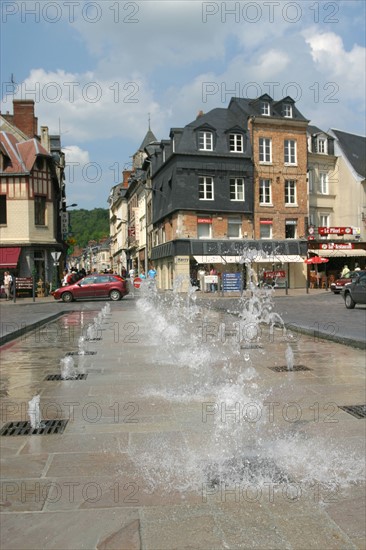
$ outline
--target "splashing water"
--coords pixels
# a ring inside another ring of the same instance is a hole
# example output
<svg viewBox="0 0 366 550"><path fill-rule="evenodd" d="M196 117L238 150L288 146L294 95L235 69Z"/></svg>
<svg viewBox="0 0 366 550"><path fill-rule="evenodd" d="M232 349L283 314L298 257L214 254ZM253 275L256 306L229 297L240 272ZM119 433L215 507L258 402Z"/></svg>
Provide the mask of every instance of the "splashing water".
<svg viewBox="0 0 366 550"><path fill-rule="evenodd" d="M29 401L28 406L28 413L30 421L31 426L33 429L37 429L41 427L42 423L41 421L40 402L40 395L36 395L38 396L35 396Z"/></svg>
<svg viewBox="0 0 366 550"><path fill-rule="evenodd" d="M87 343L84 336L80 336L78 340L78 344L79 354L81 355L85 355Z"/></svg>
<svg viewBox="0 0 366 550"><path fill-rule="evenodd" d="M290 371L292 371L294 366L294 354L291 346L288 343L285 354L287 369Z"/></svg>
<svg viewBox="0 0 366 550"><path fill-rule="evenodd" d="M76 368L75 367L74 360L72 356L66 356L60 360L61 374L61 378L64 379L72 379L76 378L78 373Z"/></svg>
<svg viewBox="0 0 366 550"><path fill-rule="evenodd" d="M175 281L172 293L158 294L156 287L147 285L142 290L137 306L145 318L153 318L154 322L149 324L146 343L151 346L151 365L162 366L172 373L168 385L148 388L143 395L191 405L196 414L193 418L197 438L201 438L201 445L190 444L190 434L185 435L182 424L174 437L167 433L156 433L147 435L142 446L131 443L129 452L150 488L159 487L165 490L201 490L203 485L213 489L220 483L253 483L263 487L269 482L297 480L304 483L327 482L331 479L336 483L356 482L362 479L364 466L357 450L351 451L332 443L331 438L319 430L307 431L307 423L284 421L283 416L274 415L269 403L283 398L285 405L292 400L293 381L272 384L260 374L263 361L275 354L284 354L289 371L294 367L294 351L287 341L288 334L282 318L273 311L273 290L250 287L250 295L239 298L237 316L214 312L197 305L196 292L183 277ZM274 328L279 328L280 335L274 344ZM228 330L227 323L229 318L236 330ZM201 402L201 410L196 409Z"/></svg>

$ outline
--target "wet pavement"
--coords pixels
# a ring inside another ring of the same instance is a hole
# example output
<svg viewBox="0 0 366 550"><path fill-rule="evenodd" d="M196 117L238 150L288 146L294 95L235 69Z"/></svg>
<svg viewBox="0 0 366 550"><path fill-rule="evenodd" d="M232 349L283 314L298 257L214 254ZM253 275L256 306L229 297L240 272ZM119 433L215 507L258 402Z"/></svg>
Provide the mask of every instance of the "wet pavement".
<svg viewBox="0 0 366 550"><path fill-rule="evenodd" d="M106 303L102 301L66 304L52 302L1 304L7 323L27 325L20 338L7 342L2 349L1 372L1 425L28 419L28 400L39 394L42 419L67 419L63 434L20 436L1 436L1 549L139 549L143 550L268 548L309 549L365 549L365 419L358 419L339 407L365 404L365 351L276 327L257 327L252 318L241 325L239 316L228 313L232 308L228 301L221 311L196 306L208 297L191 300L172 296L137 302L132 296L111 305L111 313L98 323L98 340L87 342L88 355L72 355L77 369L88 376L83 380L46 381L46 375L60 373L60 361L69 352L79 353L78 341ZM276 372L271 368L285 366L288 346L293 351L294 371ZM66 313L49 324L40 325L48 316ZM298 365L308 366L308 371L295 371ZM277 297L280 306L290 297Z"/></svg>

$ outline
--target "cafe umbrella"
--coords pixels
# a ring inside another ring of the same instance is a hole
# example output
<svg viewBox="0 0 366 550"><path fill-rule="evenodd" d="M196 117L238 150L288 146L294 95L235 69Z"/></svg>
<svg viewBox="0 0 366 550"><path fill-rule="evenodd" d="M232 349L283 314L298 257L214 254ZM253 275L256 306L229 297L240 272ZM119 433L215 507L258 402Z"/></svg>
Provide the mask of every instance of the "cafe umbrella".
<svg viewBox="0 0 366 550"><path fill-rule="evenodd" d="M317 265L320 264L326 263L330 260L327 258L326 258L318 256L312 256L314 257L307 258L303 261L307 264L310 265L315 265L316 267L316 273L317 285L319 285L318 278L318 274Z"/></svg>

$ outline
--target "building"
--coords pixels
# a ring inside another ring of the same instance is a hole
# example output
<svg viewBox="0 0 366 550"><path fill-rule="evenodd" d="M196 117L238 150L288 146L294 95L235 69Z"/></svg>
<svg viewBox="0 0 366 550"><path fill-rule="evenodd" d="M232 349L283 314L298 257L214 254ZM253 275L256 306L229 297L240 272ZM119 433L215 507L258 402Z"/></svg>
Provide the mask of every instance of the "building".
<svg viewBox="0 0 366 550"><path fill-rule="evenodd" d="M308 213L307 200L307 168L306 129L308 122L296 108L293 100L288 97L276 103L267 95L255 100L233 98L227 109L214 109L207 114L199 113L197 119L183 128L171 128L170 140L161 141L160 150L151 153L154 238L151 256L158 270L158 281L161 288L171 288L173 279L179 274L195 278L195 274L202 265L208 272L212 264L221 273L238 273L243 275L243 285L247 284L253 273L245 269L248 261L254 266L254 279L260 278L266 273L280 272L291 286L304 286L306 278L304 263L307 248L305 226Z"/></svg>
<svg viewBox="0 0 366 550"><path fill-rule="evenodd" d="M60 210L65 200L64 179L64 156L61 150L59 136L50 136L47 127L41 127L41 135L38 136L37 119L34 115L34 101L26 100L13 100L14 114L0 115L0 238L1 242L0 255L0 266L2 270L9 268L18 277L29 277L34 275L37 281L41 279L44 283L51 283L56 276L56 272L52 252L63 252L65 248L61 234Z"/></svg>
<svg viewBox="0 0 366 550"><path fill-rule="evenodd" d="M127 230L128 226L128 215L126 193L129 184L128 183L131 174L131 170L123 170L122 182L112 188L108 199L109 209L110 237L110 257L111 269L116 273L121 274L123 269L128 267L128 234Z"/></svg>

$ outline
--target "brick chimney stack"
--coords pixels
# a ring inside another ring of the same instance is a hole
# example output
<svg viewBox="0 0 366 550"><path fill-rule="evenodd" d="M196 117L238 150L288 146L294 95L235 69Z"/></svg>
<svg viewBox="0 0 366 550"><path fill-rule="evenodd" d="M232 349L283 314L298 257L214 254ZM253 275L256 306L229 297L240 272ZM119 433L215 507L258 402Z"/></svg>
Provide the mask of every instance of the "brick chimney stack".
<svg viewBox="0 0 366 550"><path fill-rule="evenodd" d="M38 124L38 119L34 115L34 100L25 100L21 99L19 100L13 100L13 124L28 136L31 138L37 136Z"/></svg>
<svg viewBox="0 0 366 550"><path fill-rule="evenodd" d="M128 180L130 177L132 173L132 170L123 170L123 188L128 188L129 185Z"/></svg>

